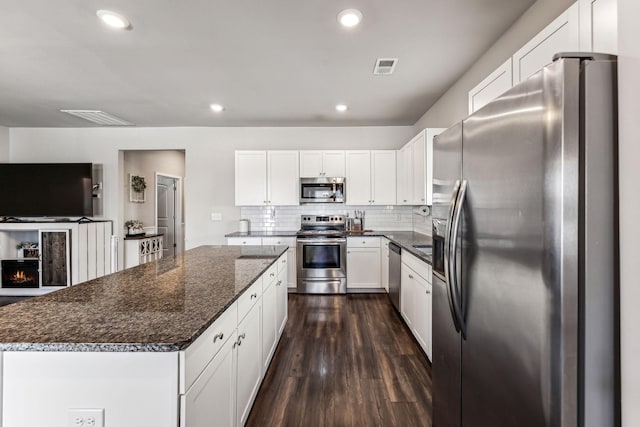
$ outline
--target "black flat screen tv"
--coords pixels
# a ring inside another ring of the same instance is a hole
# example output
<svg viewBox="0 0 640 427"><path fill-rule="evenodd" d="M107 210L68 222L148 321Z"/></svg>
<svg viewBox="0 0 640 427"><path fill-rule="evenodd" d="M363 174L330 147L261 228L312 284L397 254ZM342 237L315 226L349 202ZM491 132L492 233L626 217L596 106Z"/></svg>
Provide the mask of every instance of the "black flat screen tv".
<svg viewBox="0 0 640 427"><path fill-rule="evenodd" d="M92 189L92 163L35 163L31 164L19 163L0 163L0 216L25 217L50 217L93 216Z"/></svg>

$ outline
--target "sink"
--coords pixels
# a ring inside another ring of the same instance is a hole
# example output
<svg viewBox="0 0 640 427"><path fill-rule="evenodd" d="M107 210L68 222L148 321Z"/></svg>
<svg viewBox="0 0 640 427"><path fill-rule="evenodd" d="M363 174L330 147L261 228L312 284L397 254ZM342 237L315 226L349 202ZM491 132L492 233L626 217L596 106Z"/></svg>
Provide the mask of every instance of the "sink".
<svg viewBox="0 0 640 427"><path fill-rule="evenodd" d="M431 255L432 253L432 247L431 245L423 244L413 244L412 247L426 255Z"/></svg>

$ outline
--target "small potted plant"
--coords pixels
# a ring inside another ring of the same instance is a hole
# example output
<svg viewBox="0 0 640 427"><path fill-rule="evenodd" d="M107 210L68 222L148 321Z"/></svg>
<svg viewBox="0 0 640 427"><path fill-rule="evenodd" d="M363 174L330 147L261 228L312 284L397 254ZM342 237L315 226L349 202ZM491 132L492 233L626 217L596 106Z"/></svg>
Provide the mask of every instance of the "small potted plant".
<svg viewBox="0 0 640 427"><path fill-rule="evenodd" d="M124 223L126 230L127 228L127 235L130 236L145 234L142 222L139 220L128 220Z"/></svg>

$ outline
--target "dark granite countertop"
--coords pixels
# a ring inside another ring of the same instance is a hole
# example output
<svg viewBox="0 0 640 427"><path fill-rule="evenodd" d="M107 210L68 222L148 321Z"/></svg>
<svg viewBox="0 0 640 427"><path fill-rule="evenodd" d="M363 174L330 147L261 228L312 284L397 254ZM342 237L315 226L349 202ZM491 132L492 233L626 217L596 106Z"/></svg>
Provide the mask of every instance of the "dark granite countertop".
<svg viewBox="0 0 640 427"><path fill-rule="evenodd" d="M236 232L225 235L225 237L296 237L297 231L252 231L248 232Z"/></svg>
<svg viewBox="0 0 640 427"><path fill-rule="evenodd" d="M347 237L370 236L385 237L393 241L412 254L427 263L432 265L432 257L430 253L425 253L412 245L432 245L432 240L431 236L411 231L376 231L370 230L363 233L347 233ZM246 233L236 232L227 235L224 237L296 237L296 231L255 231Z"/></svg>
<svg viewBox="0 0 640 427"><path fill-rule="evenodd" d="M176 258L170 257L128 269L42 296L32 298L0 308L0 350L11 351L113 351L117 352L152 351L160 352L181 350L187 347L203 332L262 274L287 250L286 246L241 247L237 246L202 246L185 252Z"/></svg>

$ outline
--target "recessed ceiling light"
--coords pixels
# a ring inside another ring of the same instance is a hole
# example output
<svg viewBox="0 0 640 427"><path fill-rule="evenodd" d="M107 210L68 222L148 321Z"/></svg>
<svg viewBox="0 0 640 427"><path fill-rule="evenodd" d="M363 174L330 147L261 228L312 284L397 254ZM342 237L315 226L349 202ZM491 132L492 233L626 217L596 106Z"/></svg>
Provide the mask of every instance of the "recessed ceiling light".
<svg viewBox="0 0 640 427"><path fill-rule="evenodd" d="M343 104L337 104L335 108L337 112L343 112L347 111L348 107L347 105Z"/></svg>
<svg viewBox="0 0 640 427"><path fill-rule="evenodd" d="M339 23L346 27L353 27L357 25L361 22L363 15L359 10L355 9L347 9L340 12L337 17Z"/></svg>
<svg viewBox="0 0 640 427"><path fill-rule="evenodd" d="M103 22L111 27L118 29L124 29L128 30L132 28L129 20L124 16L114 12L106 10L97 10L96 14Z"/></svg>
<svg viewBox="0 0 640 427"><path fill-rule="evenodd" d="M221 112L224 110L224 106L223 106L219 104L211 104L210 107L214 112Z"/></svg>

